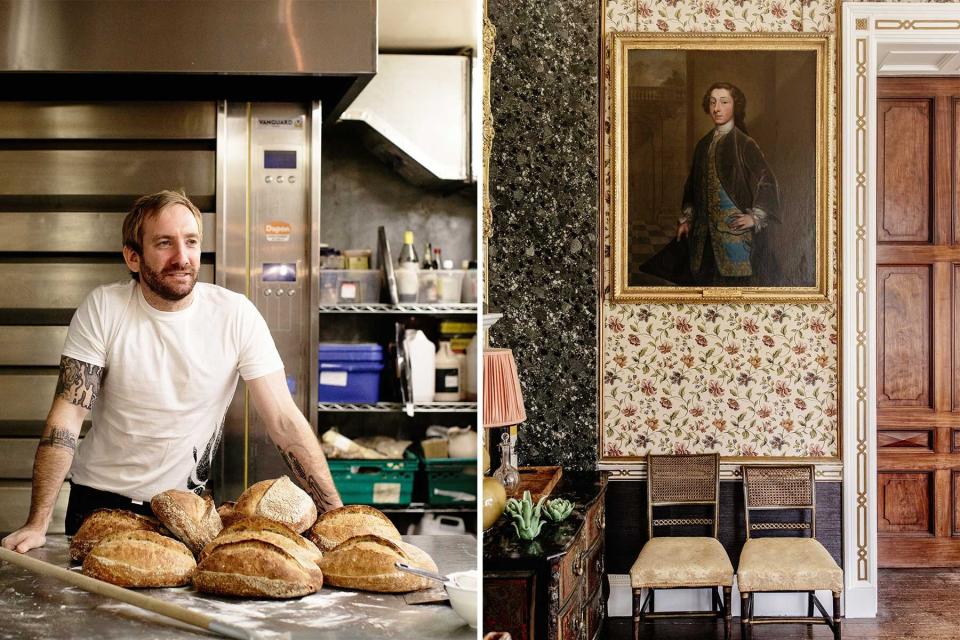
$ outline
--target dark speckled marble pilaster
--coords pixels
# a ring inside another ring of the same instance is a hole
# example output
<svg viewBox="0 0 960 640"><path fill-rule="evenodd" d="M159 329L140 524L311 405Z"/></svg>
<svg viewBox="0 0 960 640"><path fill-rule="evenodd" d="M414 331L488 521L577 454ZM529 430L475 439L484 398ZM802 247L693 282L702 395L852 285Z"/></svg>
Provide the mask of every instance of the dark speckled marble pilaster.
<svg viewBox="0 0 960 640"><path fill-rule="evenodd" d="M536 2L509 0L488 0L488 14L497 31L490 87L495 136L490 159L489 180L494 219L489 247L489 303L505 317L491 329L491 345L513 348L521 379L528 418L520 427L518 454L522 465L560 464L566 468L592 469L596 466L598 413L597 364L597 322L598 116L599 0L560 0Z"/></svg>

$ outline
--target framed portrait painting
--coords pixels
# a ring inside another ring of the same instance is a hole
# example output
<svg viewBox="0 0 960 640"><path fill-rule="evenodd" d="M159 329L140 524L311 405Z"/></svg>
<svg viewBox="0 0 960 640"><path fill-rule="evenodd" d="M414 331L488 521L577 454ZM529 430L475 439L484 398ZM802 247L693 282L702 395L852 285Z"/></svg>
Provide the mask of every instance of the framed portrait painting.
<svg viewBox="0 0 960 640"><path fill-rule="evenodd" d="M674 34L614 33L610 40L611 132L611 302L618 303L661 301L827 302L832 289L833 267L830 245L836 198L833 39L821 34Z"/></svg>

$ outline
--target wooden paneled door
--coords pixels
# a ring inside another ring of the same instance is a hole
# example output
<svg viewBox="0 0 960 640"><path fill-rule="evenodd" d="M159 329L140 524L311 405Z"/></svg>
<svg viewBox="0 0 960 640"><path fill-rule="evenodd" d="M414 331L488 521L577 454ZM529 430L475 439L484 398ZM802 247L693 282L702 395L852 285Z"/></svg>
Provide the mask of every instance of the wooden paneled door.
<svg viewBox="0 0 960 640"><path fill-rule="evenodd" d="M958 159L957 133L960 128L960 78L883 78L878 79L877 303L878 307L877 397L879 566L884 567L960 567L960 224L957 219Z"/></svg>

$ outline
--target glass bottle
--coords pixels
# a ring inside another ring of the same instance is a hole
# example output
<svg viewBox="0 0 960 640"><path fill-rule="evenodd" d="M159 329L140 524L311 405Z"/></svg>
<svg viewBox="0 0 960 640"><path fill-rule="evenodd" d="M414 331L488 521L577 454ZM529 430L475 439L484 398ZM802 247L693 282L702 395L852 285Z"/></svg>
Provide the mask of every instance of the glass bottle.
<svg viewBox="0 0 960 640"><path fill-rule="evenodd" d="M509 431L505 431L501 437L501 443L499 444L501 460L499 468L494 472L493 477L499 481L504 487L507 497L512 497L517 493L519 482L519 472L512 462L512 449Z"/></svg>

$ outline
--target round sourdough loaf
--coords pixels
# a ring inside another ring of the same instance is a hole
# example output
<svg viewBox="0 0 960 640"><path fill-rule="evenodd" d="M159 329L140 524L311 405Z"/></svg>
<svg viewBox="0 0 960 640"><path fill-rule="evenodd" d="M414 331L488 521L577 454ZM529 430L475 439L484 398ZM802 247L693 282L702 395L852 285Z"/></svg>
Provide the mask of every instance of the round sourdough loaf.
<svg viewBox="0 0 960 640"><path fill-rule="evenodd" d="M308 537L314 542L321 551L330 551L350 538L362 535L375 535L389 540L400 541L401 535L391 521L380 511L372 507L364 505L349 505L328 511L321 515L307 533Z"/></svg>
<svg viewBox="0 0 960 640"><path fill-rule="evenodd" d="M127 531L112 534L102 539L86 556L82 570L84 574L119 586L140 588L173 587L188 585L196 568L194 556L183 543L151 531Z"/></svg>
<svg viewBox="0 0 960 640"><path fill-rule="evenodd" d="M162 492L154 496L151 501L151 507L154 513L176 538L183 542L197 556L203 547L219 533L222 528L220 517L210 497L201 498L193 492L173 489Z"/></svg>
<svg viewBox="0 0 960 640"><path fill-rule="evenodd" d="M98 509L88 515L72 538L69 550L71 561L77 563L83 562L84 558L97 543L105 537L113 533L139 530L163 533L166 531L158 520L137 514L129 511L116 509Z"/></svg>
<svg viewBox="0 0 960 640"><path fill-rule="evenodd" d="M432 558L422 550L408 543L390 540L375 535L362 535L348 539L330 552L325 553L320 565L328 585L345 588L376 592L399 593L428 588L433 581L398 570L394 564L399 561L414 567L437 573L438 569Z"/></svg>
<svg viewBox="0 0 960 640"><path fill-rule="evenodd" d="M286 524L300 535L313 524L317 517L316 507L309 495L295 484L286 475L281 478L263 481L254 484L241 494L234 508L236 513L249 516L260 516Z"/></svg>
<svg viewBox="0 0 960 640"><path fill-rule="evenodd" d="M304 596L318 591L323 586L323 573L299 546L282 535L270 532L259 533L250 531L226 534L231 539L211 542L212 548L199 563L193 581L196 588L202 592L231 596L263 598L290 598Z"/></svg>

